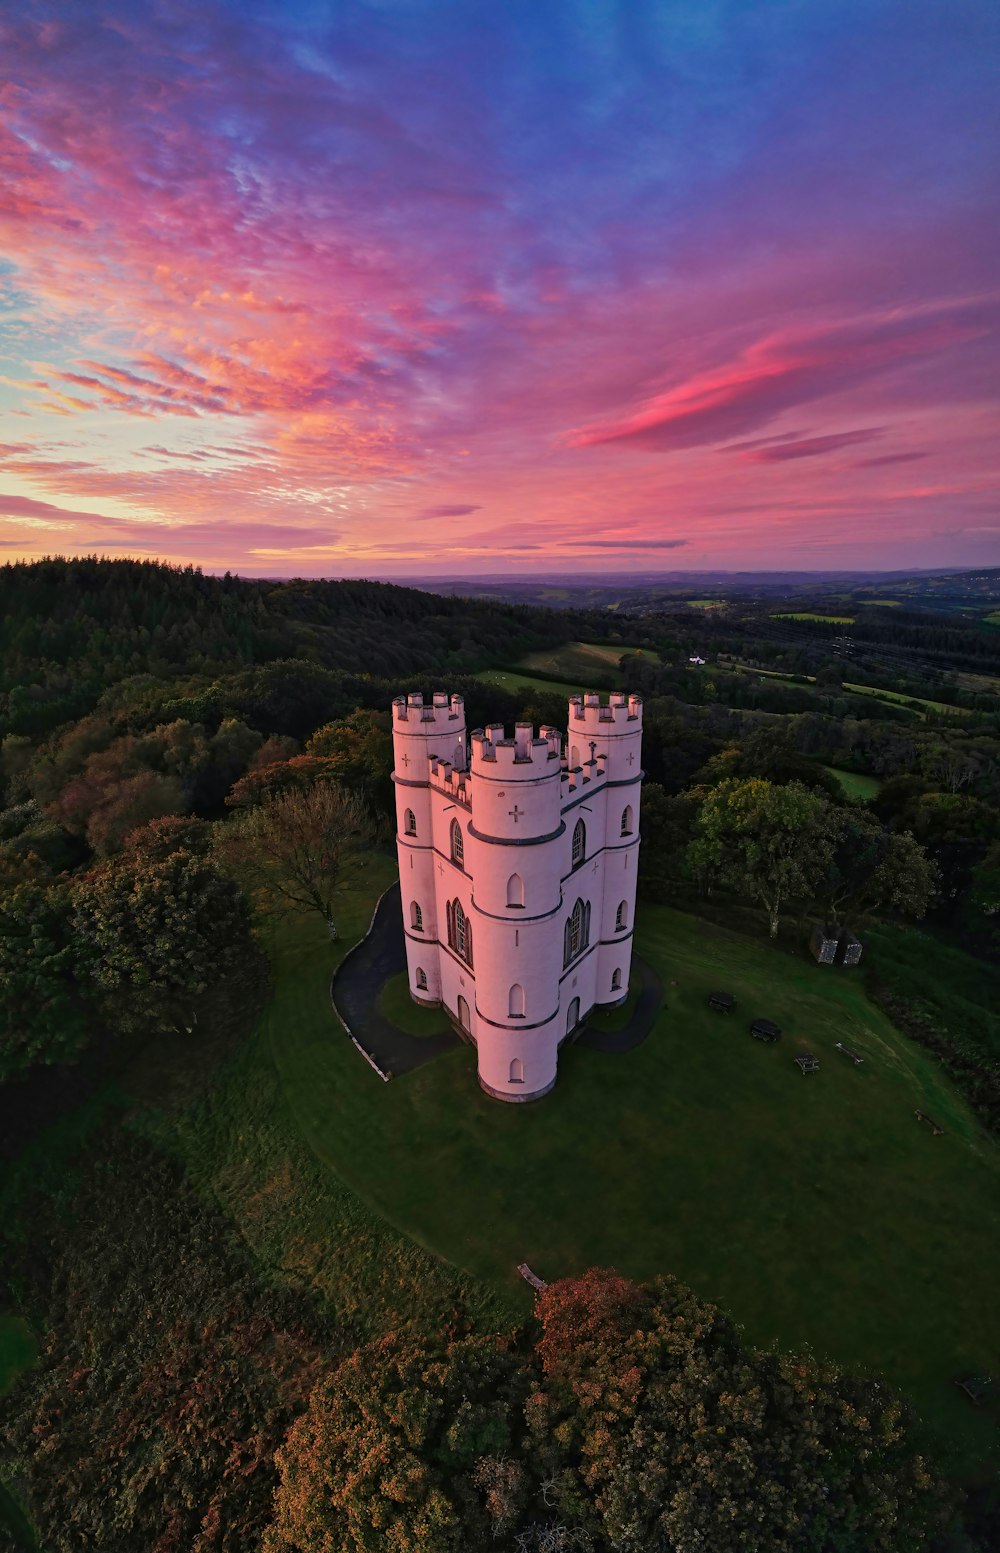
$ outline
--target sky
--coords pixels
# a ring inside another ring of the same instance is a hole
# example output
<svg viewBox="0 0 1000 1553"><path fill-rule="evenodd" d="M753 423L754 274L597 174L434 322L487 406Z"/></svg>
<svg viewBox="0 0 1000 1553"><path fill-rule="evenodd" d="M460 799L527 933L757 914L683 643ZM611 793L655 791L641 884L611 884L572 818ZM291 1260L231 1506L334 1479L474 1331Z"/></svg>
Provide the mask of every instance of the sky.
<svg viewBox="0 0 1000 1553"><path fill-rule="evenodd" d="M260 576L395 576L773 569L888 569L1000 564L1000 9L995 0L346 0L194 0L0 0L0 554L135 555Z"/></svg>

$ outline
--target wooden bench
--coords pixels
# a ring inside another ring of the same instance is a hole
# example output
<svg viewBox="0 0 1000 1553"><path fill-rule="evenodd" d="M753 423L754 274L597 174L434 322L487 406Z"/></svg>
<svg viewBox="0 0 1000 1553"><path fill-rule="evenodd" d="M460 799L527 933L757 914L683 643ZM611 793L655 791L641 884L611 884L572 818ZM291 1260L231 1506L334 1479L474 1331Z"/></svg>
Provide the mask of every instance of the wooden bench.
<svg viewBox="0 0 1000 1553"><path fill-rule="evenodd" d="M733 995L725 992L714 992L710 994L709 1003L710 1008L716 1011L729 1013L735 1005L735 999Z"/></svg>
<svg viewBox="0 0 1000 1553"><path fill-rule="evenodd" d="M943 1127L921 1109L917 1109L914 1114L918 1121L927 1125L934 1136L942 1135L944 1131Z"/></svg>
<svg viewBox="0 0 1000 1553"><path fill-rule="evenodd" d="M841 1042L836 1042L836 1049L842 1053L856 1065L863 1063L864 1058L860 1055L848 1048Z"/></svg>
<svg viewBox="0 0 1000 1553"><path fill-rule="evenodd" d="M547 1283L536 1275L527 1263L522 1263L517 1265L517 1271L530 1286L537 1291L541 1291L547 1288Z"/></svg>

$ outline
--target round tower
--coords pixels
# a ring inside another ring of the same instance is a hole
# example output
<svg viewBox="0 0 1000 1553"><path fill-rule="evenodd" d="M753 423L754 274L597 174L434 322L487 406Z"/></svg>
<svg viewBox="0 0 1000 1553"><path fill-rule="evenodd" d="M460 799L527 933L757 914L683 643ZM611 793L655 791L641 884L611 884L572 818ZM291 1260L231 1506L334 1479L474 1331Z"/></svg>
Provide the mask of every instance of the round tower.
<svg viewBox="0 0 1000 1553"><path fill-rule="evenodd" d="M397 847L409 986L412 997L420 1003L437 1003L442 997L435 884L432 763L445 762L458 771L464 771L466 762L466 736L464 702L460 696L437 692L428 706L419 692L393 699L393 736Z"/></svg>
<svg viewBox="0 0 1000 1553"><path fill-rule="evenodd" d="M637 695L614 691L605 707L596 693L570 697L568 739L570 753L567 765L577 798L575 810L566 810L567 823L572 812L587 814L587 853L599 860L595 881L600 891L598 932L591 934L598 944L593 987L593 1002L602 1006L624 1001L628 993L636 898L641 780L642 701ZM585 796L594 784L599 787L599 800L588 802Z"/></svg>
<svg viewBox="0 0 1000 1553"><path fill-rule="evenodd" d="M472 902L476 946L476 1030L480 1083L492 1096L514 1102L538 1098L554 1085L559 1037L560 858L564 827L560 811L561 741L557 730L545 728L536 737L530 724L516 724L512 738L498 724L472 732L470 764L471 817L468 823L467 866L474 882Z"/></svg>

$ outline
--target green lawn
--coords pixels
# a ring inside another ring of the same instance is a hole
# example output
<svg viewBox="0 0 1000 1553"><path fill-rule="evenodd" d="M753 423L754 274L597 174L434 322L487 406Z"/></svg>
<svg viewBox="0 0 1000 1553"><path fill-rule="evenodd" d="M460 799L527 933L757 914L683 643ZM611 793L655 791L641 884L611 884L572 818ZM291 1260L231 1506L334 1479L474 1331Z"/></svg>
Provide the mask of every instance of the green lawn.
<svg viewBox="0 0 1000 1553"><path fill-rule="evenodd" d="M866 801L877 796L882 786L880 779L872 776L829 765L823 768L837 778L844 793L849 797Z"/></svg>
<svg viewBox="0 0 1000 1553"><path fill-rule="evenodd" d="M21 1316L14 1314L0 1314L0 1397L6 1395L19 1375L34 1364L37 1354L36 1343L29 1323Z"/></svg>
<svg viewBox="0 0 1000 1553"><path fill-rule="evenodd" d="M391 977L385 982L377 999L377 1006L380 1013L398 1028L415 1036L433 1036L448 1032L452 1028L441 1007L429 1008L418 1005L411 996L406 972L402 971Z"/></svg>
<svg viewBox="0 0 1000 1553"><path fill-rule="evenodd" d="M535 673L585 680L589 672L599 672L603 677L613 676L619 684L624 682L618 666L623 654L631 653L655 663L660 663L659 655L651 650L631 647L626 644L600 644L575 641L525 655L517 666Z"/></svg>
<svg viewBox="0 0 1000 1553"><path fill-rule="evenodd" d="M386 1085L378 1080L335 1026L326 995L330 953L320 924L282 937L274 1000L264 1028L291 1112L318 1160L389 1222L427 1248L517 1297L516 1263L527 1260L547 1277L608 1263L637 1278L671 1270L731 1313L754 1344L813 1347L850 1367L878 1370L915 1397L924 1416L951 1445L956 1465L969 1465L996 1445L995 1427L950 1385L956 1374L994 1368L1000 1344L998 1146L985 1138L937 1064L903 1036L867 1000L860 980L662 907L642 907L636 947L663 975L667 1004L645 1044L621 1057L572 1046L562 1053L559 1085L542 1103L520 1107L499 1105L477 1089L474 1051L466 1046ZM775 1018L786 1034L775 1048L752 1041L746 1027L754 1014ZM706 995L719 986L735 992L739 1009L728 1018L710 1013ZM821 1073L803 1079L791 1058L807 1048L822 1058ZM913 1119L916 1106L927 1109L947 1130L937 1139ZM839 1038L867 1057L857 1069L834 1051Z"/></svg>

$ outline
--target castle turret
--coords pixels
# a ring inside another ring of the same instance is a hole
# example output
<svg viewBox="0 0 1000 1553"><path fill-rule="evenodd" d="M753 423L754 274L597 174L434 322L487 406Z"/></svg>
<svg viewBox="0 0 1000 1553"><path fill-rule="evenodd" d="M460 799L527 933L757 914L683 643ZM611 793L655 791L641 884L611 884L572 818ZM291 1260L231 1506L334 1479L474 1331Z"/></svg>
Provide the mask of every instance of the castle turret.
<svg viewBox="0 0 1000 1553"><path fill-rule="evenodd" d="M410 991L417 1001L435 1004L441 997L433 842L433 808L431 798L431 767L437 760L447 761L452 769L465 770L466 736L463 698L437 692L428 706L420 693L393 699L394 781L397 819L397 844Z"/></svg>

